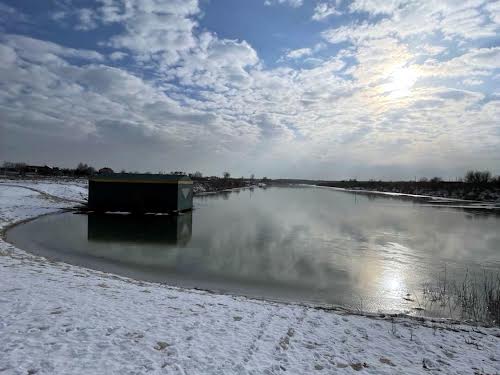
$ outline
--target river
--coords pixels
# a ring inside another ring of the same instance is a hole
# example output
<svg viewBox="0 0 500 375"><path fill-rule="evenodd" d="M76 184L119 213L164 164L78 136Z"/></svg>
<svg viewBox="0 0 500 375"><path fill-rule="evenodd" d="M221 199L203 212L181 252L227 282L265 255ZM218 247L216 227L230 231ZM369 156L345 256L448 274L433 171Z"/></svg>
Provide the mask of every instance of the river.
<svg viewBox="0 0 500 375"><path fill-rule="evenodd" d="M426 205L416 201L380 195L365 195L314 187L273 187L265 189L248 189L196 197L193 212L178 216L88 215L65 213L45 216L13 228L7 232L7 240L28 251L53 259L147 281L161 282L183 287L192 287L274 300L300 302L322 305L335 305L372 312L401 312L439 316L445 314L438 308L423 305L425 285L437 285L445 279L460 282L465 275L496 274L500 269L500 216L482 211L472 211Z"/></svg>

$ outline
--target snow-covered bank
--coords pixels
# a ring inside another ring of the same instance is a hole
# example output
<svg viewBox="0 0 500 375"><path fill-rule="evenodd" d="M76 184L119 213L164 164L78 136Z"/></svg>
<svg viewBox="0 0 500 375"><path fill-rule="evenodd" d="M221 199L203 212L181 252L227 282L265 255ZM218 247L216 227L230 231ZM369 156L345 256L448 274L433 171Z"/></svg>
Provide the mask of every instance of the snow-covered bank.
<svg viewBox="0 0 500 375"><path fill-rule="evenodd" d="M34 256L1 241L0 252L0 373L13 374L149 373L158 374L274 374L342 373L405 374L431 373L450 374L494 374L500 372L500 330L458 325L430 323L401 318L394 321L317 310L301 306L270 303L243 298L219 295L136 281L64 264L51 262ZM6 186L0 183L0 229L21 220L73 206L74 202L64 202L60 198L76 198L65 184L51 186L47 196L23 187Z"/></svg>
<svg viewBox="0 0 500 375"><path fill-rule="evenodd" d="M74 178L62 180L63 179L46 178L44 179L25 179L21 180L15 179L11 180L3 179L0 182L7 185L19 186L34 190L57 198L58 197L65 199L63 200L72 201L78 203L83 203L86 201L88 194L88 179L78 179Z"/></svg>
<svg viewBox="0 0 500 375"><path fill-rule="evenodd" d="M388 194L406 196L439 198L453 200L460 200L472 202L500 203L500 186L494 182L479 184L459 182L443 181L375 181L355 181L320 182L317 186L328 187L333 187L349 191L354 191L374 193L384 193Z"/></svg>
<svg viewBox="0 0 500 375"><path fill-rule="evenodd" d="M318 188L329 189L354 193L367 194L374 194L386 196L414 198L417 199L425 200L426 205L442 206L445 203L447 207L454 208L483 209L500 209L500 204L493 202L472 201L463 199L442 197L438 196L415 194L402 193L359 189L351 189L318 185L312 185ZM303 185L306 186L312 186L310 185Z"/></svg>
<svg viewBox="0 0 500 375"><path fill-rule="evenodd" d="M248 187L245 181L237 179L193 179L193 190L195 195L203 195L209 193L215 193L224 191L228 191L240 189L246 187Z"/></svg>

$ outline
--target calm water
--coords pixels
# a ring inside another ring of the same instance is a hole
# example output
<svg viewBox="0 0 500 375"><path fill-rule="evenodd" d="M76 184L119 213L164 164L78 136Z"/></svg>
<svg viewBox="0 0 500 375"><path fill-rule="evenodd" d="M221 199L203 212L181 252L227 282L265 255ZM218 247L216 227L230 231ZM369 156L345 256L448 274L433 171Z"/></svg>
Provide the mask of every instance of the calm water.
<svg viewBox="0 0 500 375"><path fill-rule="evenodd" d="M446 268L446 277L460 280L467 269L470 274L500 271L500 216L482 213L475 213L444 207L432 207L411 201L379 196L375 197L313 187L296 187L247 190L195 198L195 211L181 216L81 215L70 213L47 216L12 229L7 233L8 240L31 252L67 262L145 280L167 282L171 284L274 299L338 305L372 311L412 311L425 283L436 281ZM408 292L414 301L406 300Z"/></svg>

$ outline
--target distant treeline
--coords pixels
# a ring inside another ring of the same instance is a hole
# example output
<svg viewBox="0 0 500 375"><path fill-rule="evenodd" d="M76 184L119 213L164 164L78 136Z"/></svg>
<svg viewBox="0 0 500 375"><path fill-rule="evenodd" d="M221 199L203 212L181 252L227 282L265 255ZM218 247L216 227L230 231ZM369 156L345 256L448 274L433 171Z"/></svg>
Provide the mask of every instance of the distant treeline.
<svg viewBox="0 0 500 375"><path fill-rule="evenodd" d="M500 176L493 177L489 171L475 171L471 170L466 173L463 178L452 181L445 181L438 177L434 177L429 179L423 177L419 180L407 181L380 181L375 180L361 181L354 179L338 181L319 181L317 185L357 190L364 190L390 192L406 194L427 195L460 199L485 200L491 200L495 201L500 199Z"/></svg>
<svg viewBox="0 0 500 375"><path fill-rule="evenodd" d="M297 179L277 179L271 180L266 177L256 178L253 173L248 177L232 177L230 173L225 171L219 176L205 176L199 171L190 173L182 171L173 171L169 172L159 171L158 174L163 174L186 175L194 179L208 180L213 179L237 179L242 180L272 182L276 184L314 184L352 188L360 187L373 188L382 186L387 187L412 187L416 186L431 187L455 186L464 184L481 185L500 185L500 176L493 176L490 171L469 170L464 176L453 181L445 181L439 177L428 178L424 177L418 180L404 181L387 181L377 180L359 181L355 179L331 181L319 180ZM140 173L151 174L151 172L130 171L122 170L116 172L107 166L99 169L85 163L80 162L75 168L70 168L50 167L46 165L30 165L25 163L15 162L4 162L0 169L0 174L23 175L60 176L75 176L79 177L90 176L97 174L122 173Z"/></svg>
<svg viewBox="0 0 500 375"><path fill-rule="evenodd" d="M125 173L139 173L152 174L151 172L129 171L123 170L116 172L112 169L108 167L97 169L90 165L81 162L74 168L66 168L52 167L45 165L30 165L25 163L15 162L4 162L0 169L0 175L9 176L50 176L73 177L87 177L100 174ZM202 173L198 171L192 173L188 173L183 171L173 171L169 172L159 171L158 174L186 175L190 177L194 180L206 181L207 180L234 180L257 181L253 174L248 177L232 178L230 173L225 171L219 176L210 176L204 177ZM258 181L268 181L267 177L263 177Z"/></svg>
<svg viewBox="0 0 500 375"><path fill-rule="evenodd" d="M424 177L418 180L402 181L384 181L371 179L367 181L358 181L357 179L353 179L336 181L322 181L319 183L331 183L342 184L345 186L358 186L362 185L367 186L377 186L383 184L387 184L387 186L404 183L410 185L437 186L441 186L444 184L449 184L453 185L466 183L479 185L484 184L500 184L500 176L493 176L490 171L469 170L462 178L458 178L453 181L446 181L439 177L428 178Z"/></svg>
<svg viewBox="0 0 500 375"><path fill-rule="evenodd" d="M68 168L50 167L46 165L30 165L25 163L13 162L4 162L0 170L0 174L14 176L57 176L80 177L85 177L100 173L114 173L111 168L106 167L96 170L95 168L84 163L79 163L76 168Z"/></svg>

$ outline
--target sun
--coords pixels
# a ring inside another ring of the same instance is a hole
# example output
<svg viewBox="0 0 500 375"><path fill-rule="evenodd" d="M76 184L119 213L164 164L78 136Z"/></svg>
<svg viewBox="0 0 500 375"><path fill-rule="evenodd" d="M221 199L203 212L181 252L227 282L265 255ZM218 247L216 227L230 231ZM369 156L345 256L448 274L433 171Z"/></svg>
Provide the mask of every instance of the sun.
<svg viewBox="0 0 500 375"><path fill-rule="evenodd" d="M395 69L389 74L388 78L388 82L384 88L384 92L388 94L390 97L397 98L405 97L411 94L411 90L418 78L418 73L416 69L410 65L406 67L399 67Z"/></svg>

